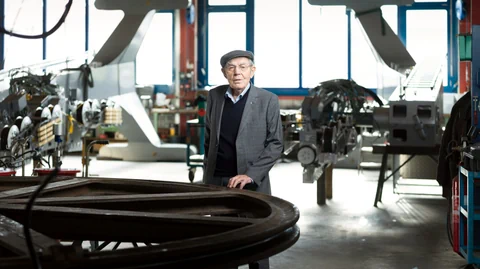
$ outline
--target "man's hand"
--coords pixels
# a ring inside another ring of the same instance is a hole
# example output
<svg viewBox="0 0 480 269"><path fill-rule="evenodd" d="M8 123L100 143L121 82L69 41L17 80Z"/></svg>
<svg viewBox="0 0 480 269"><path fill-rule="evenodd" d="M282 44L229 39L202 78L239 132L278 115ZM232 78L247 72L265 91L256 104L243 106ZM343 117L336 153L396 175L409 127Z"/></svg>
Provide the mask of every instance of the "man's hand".
<svg viewBox="0 0 480 269"><path fill-rule="evenodd" d="M227 185L228 188L236 188L239 184L239 188L242 189L244 188L246 184L253 183L253 181L249 176L245 175L237 175L237 176L230 178L229 182Z"/></svg>

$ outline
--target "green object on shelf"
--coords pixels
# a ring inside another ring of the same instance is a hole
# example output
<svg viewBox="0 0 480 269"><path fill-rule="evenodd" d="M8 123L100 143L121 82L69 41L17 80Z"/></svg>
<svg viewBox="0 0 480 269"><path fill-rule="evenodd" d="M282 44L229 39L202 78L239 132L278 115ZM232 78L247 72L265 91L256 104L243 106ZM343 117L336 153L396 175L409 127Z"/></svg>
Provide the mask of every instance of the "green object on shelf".
<svg viewBox="0 0 480 269"><path fill-rule="evenodd" d="M106 132L117 132L118 130L118 126L102 126L100 127L101 131Z"/></svg>
<svg viewBox="0 0 480 269"><path fill-rule="evenodd" d="M472 39L471 35L460 35L458 36L459 40L459 51L460 61L471 61L472 59Z"/></svg>

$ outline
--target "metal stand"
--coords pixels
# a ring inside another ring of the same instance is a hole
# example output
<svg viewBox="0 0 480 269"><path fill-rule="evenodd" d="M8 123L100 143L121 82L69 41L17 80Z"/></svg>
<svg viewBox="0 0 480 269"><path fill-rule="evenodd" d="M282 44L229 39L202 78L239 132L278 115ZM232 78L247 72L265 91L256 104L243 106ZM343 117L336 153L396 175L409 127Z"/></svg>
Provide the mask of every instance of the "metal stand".
<svg viewBox="0 0 480 269"><path fill-rule="evenodd" d="M326 203L326 199L332 199L333 195L332 194L332 179L333 165L331 164L327 164L329 165L323 167L323 170L320 177L317 180L317 204L320 205L325 205Z"/></svg>
<svg viewBox="0 0 480 269"><path fill-rule="evenodd" d="M440 144L435 147L426 147L422 148L418 147L407 147L393 146L382 144L380 145L373 145L373 154L382 154L382 162L378 181L377 185L377 189L374 204L374 206L377 207L377 203L382 200L383 187L384 183L391 177L395 177L396 173L405 165L417 155L426 155L430 156L433 160L437 160L432 156L438 155ZM387 166L388 154L400 154L411 155L408 159L401 164L387 177L385 177Z"/></svg>
<svg viewBox="0 0 480 269"><path fill-rule="evenodd" d="M84 163L85 163L85 173L83 176L87 178L88 178L89 174L88 172L89 162L89 153L91 149L91 147L95 144L101 144L106 145L104 144L109 144L109 141L107 140L95 140L91 142L90 142L87 147L86 154L86 159Z"/></svg>

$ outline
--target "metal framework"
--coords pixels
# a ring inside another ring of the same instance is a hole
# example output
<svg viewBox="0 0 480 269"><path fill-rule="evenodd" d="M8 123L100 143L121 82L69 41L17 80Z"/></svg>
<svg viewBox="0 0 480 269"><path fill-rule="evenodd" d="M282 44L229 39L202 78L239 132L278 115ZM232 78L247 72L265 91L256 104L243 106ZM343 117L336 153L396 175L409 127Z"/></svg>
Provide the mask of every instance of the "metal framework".
<svg viewBox="0 0 480 269"><path fill-rule="evenodd" d="M36 202L33 210L32 229L33 240L43 268L180 268L227 268L272 256L292 246L299 237L299 228L295 225L299 217L299 211L294 205L278 198L254 192L212 186L144 180L95 178L72 178L62 177L49 184ZM31 268L31 262L25 242L21 224L25 218L25 205L30 194L36 189L42 177L0 177L0 264L3 269Z"/></svg>

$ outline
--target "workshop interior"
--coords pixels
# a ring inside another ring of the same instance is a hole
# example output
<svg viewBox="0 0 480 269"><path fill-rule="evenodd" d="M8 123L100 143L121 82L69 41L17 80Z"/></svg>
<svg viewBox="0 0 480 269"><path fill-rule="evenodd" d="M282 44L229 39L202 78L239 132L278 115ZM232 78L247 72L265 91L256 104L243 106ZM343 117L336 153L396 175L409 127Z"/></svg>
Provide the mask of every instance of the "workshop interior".
<svg viewBox="0 0 480 269"><path fill-rule="evenodd" d="M137 268L248 268L251 262L269 258L270 268L480 268L480 1L474 0L13 0L0 0L0 157L0 269L46 268L104 269ZM208 92L228 83L221 69L220 57L233 49L253 51L256 71L251 84L275 94L279 99L284 151L269 173L273 195L203 184Z"/></svg>

